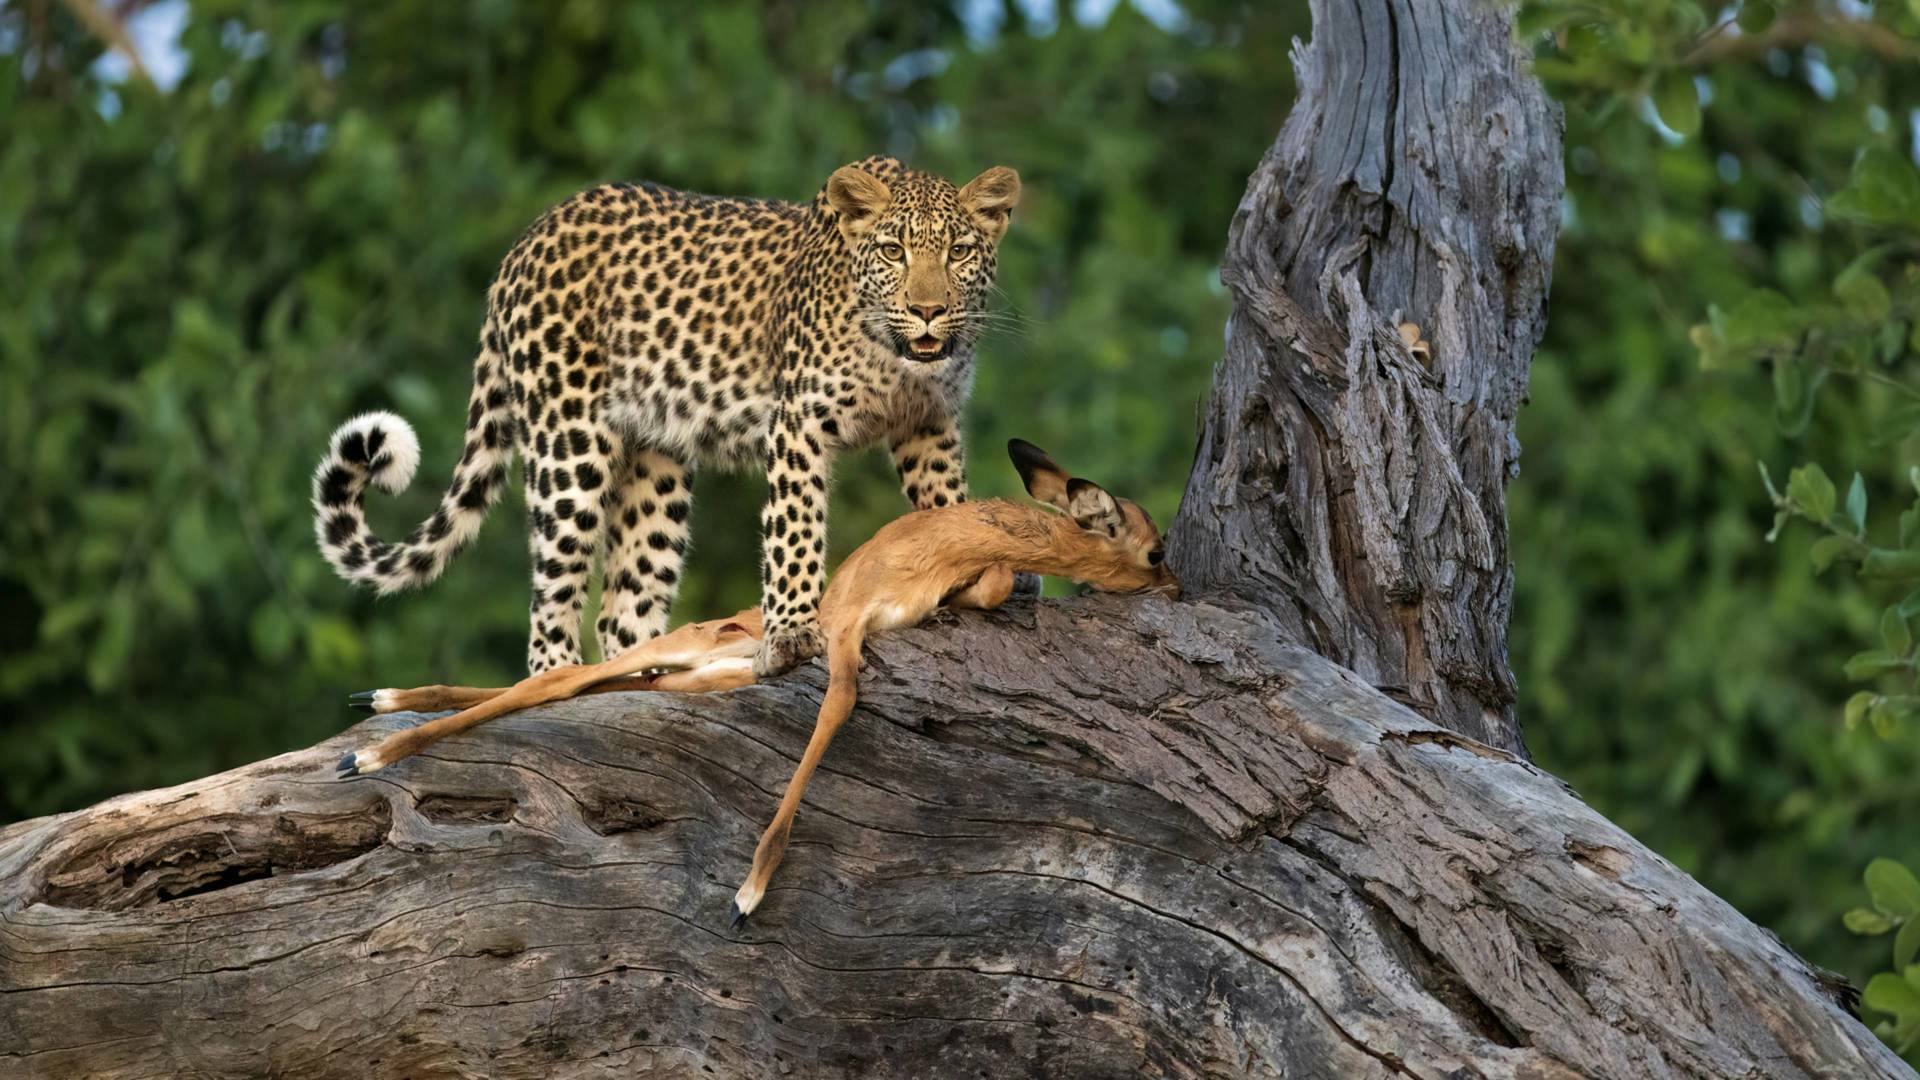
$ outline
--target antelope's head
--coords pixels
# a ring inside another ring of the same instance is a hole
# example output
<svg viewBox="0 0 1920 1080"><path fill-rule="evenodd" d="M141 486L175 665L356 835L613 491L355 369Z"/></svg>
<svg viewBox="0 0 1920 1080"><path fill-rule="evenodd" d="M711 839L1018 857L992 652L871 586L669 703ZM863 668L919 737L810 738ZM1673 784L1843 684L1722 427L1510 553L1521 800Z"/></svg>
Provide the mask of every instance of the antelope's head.
<svg viewBox="0 0 1920 1080"><path fill-rule="evenodd" d="M1136 503L1116 497L1092 481L1070 475L1039 448L1021 439L1009 440L1008 452L1030 496L1063 511L1092 543L1081 557L1073 561L1073 577L1098 589L1111 592L1161 591L1177 597L1179 584L1164 560L1164 547L1160 533L1150 515Z"/></svg>

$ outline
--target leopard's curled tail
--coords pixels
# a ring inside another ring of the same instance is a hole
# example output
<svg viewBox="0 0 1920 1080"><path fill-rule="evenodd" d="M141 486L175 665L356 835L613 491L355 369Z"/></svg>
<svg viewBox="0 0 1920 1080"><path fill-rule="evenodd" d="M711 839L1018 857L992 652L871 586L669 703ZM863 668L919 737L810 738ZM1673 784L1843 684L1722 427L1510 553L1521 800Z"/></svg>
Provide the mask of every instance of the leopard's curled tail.
<svg viewBox="0 0 1920 1080"><path fill-rule="evenodd" d="M328 451L313 475L312 496L316 537L322 554L342 578L386 594L432 582L472 540L505 485L513 444L513 425L497 353L488 348L477 358L464 449L436 512L396 543L383 540L370 530L361 501L369 483L396 495L407 487L418 466L420 450L417 436L406 420L391 412L371 412L352 418L332 433Z"/></svg>

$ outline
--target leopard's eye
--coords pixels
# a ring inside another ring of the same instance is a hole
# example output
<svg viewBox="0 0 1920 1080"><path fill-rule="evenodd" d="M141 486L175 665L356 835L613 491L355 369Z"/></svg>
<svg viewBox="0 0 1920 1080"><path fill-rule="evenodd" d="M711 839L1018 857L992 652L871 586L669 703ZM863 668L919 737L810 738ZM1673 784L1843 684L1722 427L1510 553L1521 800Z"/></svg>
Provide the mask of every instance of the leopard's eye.
<svg viewBox="0 0 1920 1080"><path fill-rule="evenodd" d="M898 262L904 260L905 250L899 243L888 242L880 245L879 254L888 261Z"/></svg>
<svg viewBox="0 0 1920 1080"><path fill-rule="evenodd" d="M962 262L972 258L976 251L975 245L968 243L957 243L950 248L950 258L956 262Z"/></svg>

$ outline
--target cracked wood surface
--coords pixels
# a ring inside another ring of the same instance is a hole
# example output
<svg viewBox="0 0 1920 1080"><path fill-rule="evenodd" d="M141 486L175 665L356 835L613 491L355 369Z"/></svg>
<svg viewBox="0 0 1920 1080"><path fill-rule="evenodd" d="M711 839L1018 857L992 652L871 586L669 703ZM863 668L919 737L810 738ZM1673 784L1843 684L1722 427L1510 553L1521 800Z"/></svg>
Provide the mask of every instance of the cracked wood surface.
<svg viewBox="0 0 1920 1080"><path fill-rule="evenodd" d="M1900 1063L1828 998L1808 965L1528 763L1435 726L1290 639L1282 623L1250 608L1089 597L954 618L875 640L858 710L809 792L788 857L761 912L738 933L726 929L727 902L809 732L825 676L814 664L788 679L719 696L604 694L501 719L370 778L330 780L338 753L413 717L381 717L321 745L196 782L0 830L0 1074L11 1076L487 1076L702 1075L897 1076L1901 1076Z"/></svg>
<svg viewBox="0 0 1920 1080"><path fill-rule="evenodd" d="M1235 595L1276 613L1302 641L1396 694L1437 723L1485 742L1523 754L1505 642L1512 590L1503 498L1519 461L1514 419L1526 393L1529 360L1542 332L1562 194L1561 119L1513 43L1509 9L1476 0L1313 0L1313 42L1293 49L1298 96L1282 131L1254 173L1232 223L1222 274L1234 304L1182 509L1169 531L1169 557L1190 595ZM1402 320L1418 323L1432 347L1423 363L1395 332Z"/></svg>

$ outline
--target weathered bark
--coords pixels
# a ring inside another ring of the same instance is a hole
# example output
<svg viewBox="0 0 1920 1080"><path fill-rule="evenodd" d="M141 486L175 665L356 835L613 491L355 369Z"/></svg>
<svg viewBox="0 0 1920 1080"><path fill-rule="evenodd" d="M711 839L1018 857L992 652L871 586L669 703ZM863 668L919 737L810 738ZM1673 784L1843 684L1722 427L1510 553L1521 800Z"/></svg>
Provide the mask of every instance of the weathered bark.
<svg viewBox="0 0 1920 1080"><path fill-rule="evenodd" d="M1516 411L1525 397L1529 358L1541 334L1562 190L1559 113L1523 65L1504 6L1470 0L1315 0L1313 44L1294 49L1299 97L1278 139L1255 171L1232 225L1222 274L1235 301L1194 468L1169 540L1176 568L1190 595L1236 595L1273 611L1297 636L1454 731L1523 754L1505 646L1512 585L1503 491L1517 469ZM1432 344L1429 362L1416 361L1394 331L1401 320L1418 323Z"/></svg>
<svg viewBox="0 0 1920 1080"><path fill-rule="evenodd" d="M1825 995L1815 973L1770 937L1526 763L1432 725L1302 646L1262 612L1153 600L1089 599L961 617L875 641L861 708L810 789L787 860L759 914L739 933L726 930L727 903L807 735L824 680L819 672L718 697L610 694L512 716L368 779L329 780L338 753L407 718L373 720L330 743L191 784L0 830L0 1073L9 1076L560 1076L661 1074L902 1076L1898 1076L1899 1062Z"/></svg>
<svg viewBox="0 0 1920 1080"><path fill-rule="evenodd" d="M874 640L859 711L810 788L785 865L748 928L726 930L727 901L806 739L824 680L819 668L724 696L606 694L501 719L370 778L332 780L338 753L410 717L373 720L329 743L198 782L0 830L0 1075L412 1076L746 1075L951 1076L1849 1076L1905 1074L1900 1062L1831 999L1819 973L1521 758L1503 642L1510 589L1502 495L1514 461L1511 425L1540 323L1559 189L1557 119L1509 45L1505 9L1468 0L1316 1L1316 43L1297 52L1302 98L1236 216L1225 272L1236 306L1172 552L1188 601L1085 599L956 618ZM1429 372L1391 336L1398 317L1422 323L1435 346Z"/></svg>

